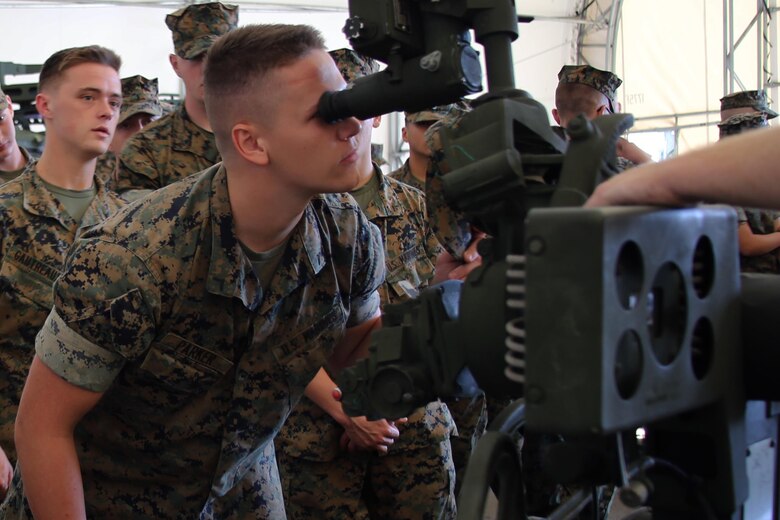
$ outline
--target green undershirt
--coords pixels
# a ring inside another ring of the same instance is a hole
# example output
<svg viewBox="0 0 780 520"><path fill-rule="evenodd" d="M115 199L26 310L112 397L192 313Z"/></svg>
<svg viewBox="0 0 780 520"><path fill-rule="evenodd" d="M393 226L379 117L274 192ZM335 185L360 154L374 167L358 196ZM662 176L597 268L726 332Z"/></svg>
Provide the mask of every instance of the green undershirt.
<svg viewBox="0 0 780 520"><path fill-rule="evenodd" d="M41 178L41 180L48 190L52 192L60 203L64 206L66 211L76 222L80 222L83 216L97 193L97 189L94 183L89 189L83 190L71 190L52 185Z"/></svg>

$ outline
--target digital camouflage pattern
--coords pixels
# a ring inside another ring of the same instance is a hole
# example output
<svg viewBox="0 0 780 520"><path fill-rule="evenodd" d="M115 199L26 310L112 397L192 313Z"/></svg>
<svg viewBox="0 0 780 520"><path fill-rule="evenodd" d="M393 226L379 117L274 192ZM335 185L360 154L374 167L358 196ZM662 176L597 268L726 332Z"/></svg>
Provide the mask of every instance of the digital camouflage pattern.
<svg viewBox="0 0 780 520"><path fill-rule="evenodd" d="M119 167L117 172L116 191L124 196L126 192L133 190L156 190L216 164L221 161L214 134L199 127L190 120L183 104L173 112L149 124L142 130L131 137L126 143L119 157Z"/></svg>
<svg viewBox="0 0 780 520"><path fill-rule="evenodd" d="M149 79L139 75L121 79L122 87L122 104L118 124L121 124L130 117L139 113L144 113L152 115L156 118L162 116L162 109L158 97L158 82L157 78Z"/></svg>
<svg viewBox="0 0 780 520"><path fill-rule="evenodd" d="M387 161L384 159L383 152L383 144L373 143L371 145L371 157L373 162L380 166L386 165Z"/></svg>
<svg viewBox="0 0 780 520"><path fill-rule="evenodd" d="M775 211L743 208L737 208L737 220L740 225L745 224L749 226L753 234L760 235L770 234L775 232L776 220L780 217L780 213ZM766 254L751 256L740 255L740 268L741 272L765 273L780 274L780 247Z"/></svg>
<svg viewBox="0 0 780 520"><path fill-rule="evenodd" d="M724 121L718 124L719 130L719 139L731 135L735 135L747 130L751 130L761 128L765 128L769 126L767 119L767 114L762 112L754 112L750 113L738 114L730 117Z"/></svg>
<svg viewBox="0 0 780 520"><path fill-rule="evenodd" d="M107 151L97 158L95 170L95 177L101 180L108 190L116 191L116 177L118 169L118 160L117 155L110 151Z"/></svg>
<svg viewBox="0 0 780 520"><path fill-rule="evenodd" d="M400 434L385 456L362 453L358 455L340 451L339 442L343 430L337 422L308 399L303 398L290 416L278 439L281 454L279 459L289 518L361 518L388 519L451 518L455 515L454 489L455 476L449 439L456 430L447 406L439 401L434 401L410 414L408 422L398 426ZM379 181L377 193L364 210L371 222L379 228L383 239L387 276L380 290L382 304L398 303L416 296L418 290L428 286L434 275L435 260L441 248L426 222L424 193L386 177L376 167L374 174ZM362 492L370 488L370 499Z"/></svg>
<svg viewBox="0 0 780 520"><path fill-rule="evenodd" d="M616 91L622 83L621 79L611 72L597 69L589 65L567 65L562 67L558 74L559 84L564 83L573 83L585 85L595 89L605 95L610 102L610 110L614 113L616 112L614 104L617 100Z"/></svg>
<svg viewBox="0 0 780 520"><path fill-rule="evenodd" d="M408 158L400 168L388 174L387 177L391 178L410 186L425 192L425 185L414 176L411 170Z"/></svg>
<svg viewBox="0 0 780 520"><path fill-rule="evenodd" d="M0 170L0 185L16 178L27 169L31 167L37 160L24 148L20 146L20 150L26 161L26 164L21 168L16 170L4 171Z"/></svg>
<svg viewBox="0 0 780 520"><path fill-rule="evenodd" d="M379 234L348 195L323 195L313 198L292 233L269 288L264 291L236 237L228 196L226 171L221 164L140 200L88 233L70 251L63 274L54 286L54 308L37 339L36 352L42 361L65 380L92 391L105 392L100 402L80 423L75 433L89 518L213 518L217 519L284 518L285 514L272 441L289 412L348 327L359 324L375 313L380 303L376 290L385 274ZM15 514L22 509L21 488L16 484L4 511Z"/></svg>
<svg viewBox="0 0 780 520"><path fill-rule="evenodd" d="M30 364L33 358L35 337L43 324L52 306L52 284L60 273L69 247L84 230L100 222L125 204L98 181L96 195L80 222L75 222L52 192L47 189L38 175L36 167L32 166L14 180L0 187L0 444L13 463L15 456L13 433L18 404Z"/></svg>
<svg viewBox="0 0 780 520"><path fill-rule="evenodd" d="M206 52L219 37L236 28L238 24L238 6L213 2L215 3L191 4L166 16L165 21L172 34L175 54L186 59L194 59Z"/></svg>
<svg viewBox="0 0 780 520"><path fill-rule="evenodd" d="M753 109L766 114L768 120L777 117L777 113L769 107L769 102L765 90L752 90L750 91L743 91L730 94L720 99L720 108L721 112L727 110L740 108Z"/></svg>
<svg viewBox="0 0 780 520"><path fill-rule="evenodd" d="M360 54L351 49L345 48L329 51L329 53L336 64L342 76L349 84L356 79L379 71L379 64L371 58Z"/></svg>
<svg viewBox="0 0 780 520"><path fill-rule="evenodd" d="M434 232L440 244L457 260L462 260L464 252L472 240L472 230L471 225L464 214L453 209L445 201L442 177L451 171L451 167L448 161L441 134L442 130L446 128L457 129L468 111L462 108L458 108L450 113L447 117L435 122L425 134L427 144L431 152L431 158L426 173L425 192L429 225Z"/></svg>
<svg viewBox="0 0 780 520"><path fill-rule="evenodd" d="M1 111L5 110L8 106L8 102L5 94L0 85L0 111Z"/></svg>

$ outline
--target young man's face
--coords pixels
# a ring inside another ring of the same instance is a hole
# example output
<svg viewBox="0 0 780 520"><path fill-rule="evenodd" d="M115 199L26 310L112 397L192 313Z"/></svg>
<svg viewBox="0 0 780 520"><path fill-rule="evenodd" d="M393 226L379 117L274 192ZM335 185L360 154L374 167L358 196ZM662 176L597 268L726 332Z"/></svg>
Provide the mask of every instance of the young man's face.
<svg viewBox="0 0 780 520"><path fill-rule="evenodd" d="M373 120L368 120L361 123L354 118L348 118L332 124L327 123L316 115L318 102L323 92L343 89L345 84L333 60L325 51L315 50L288 66L277 69L267 81L267 85L278 93L274 96L272 122L263 132L262 138L267 151L269 164L284 182L311 195L322 193L348 192L357 186L362 174L370 163L370 127Z"/></svg>
<svg viewBox="0 0 780 520"><path fill-rule="evenodd" d="M170 61L176 74L183 82L185 86L185 94L187 98L193 99L202 103L204 102L204 77L203 77L205 58L205 53L194 59L186 59L176 55L170 55Z"/></svg>
<svg viewBox="0 0 780 520"><path fill-rule="evenodd" d="M126 119L117 125L113 139L109 147L110 151L116 154L120 153L124 145L128 139L141 130L150 122L155 118L152 114L144 113L136 113Z"/></svg>
<svg viewBox="0 0 780 520"><path fill-rule="evenodd" d="M0 111L0 166L7 159L13 155L17 147L15 129L13 118L13 111L10 98L6 96L8 106L4 109Z"/></svg>
<svg viewBox="0 0 780 520"><path fill-rule="evenodd" d="M422 122L413 123L407 122L402 130L402 137L409 144L410 154L425 157L431 157L431 152L425 138L425 133L435 121L420 121Z"/></svg>
<svg viewBox="0 0 780 520"><path fill-rule="evenodd" d="M46 124L47 140L56 139L65 145L62 149L68 149L80 154L86 159L94 158L106 152L112 140L119 114L122 99L120 78L116 70L109 66L95 63L83 63L66 69L59 80L40 93L37 101L42 110Z"/></svg>

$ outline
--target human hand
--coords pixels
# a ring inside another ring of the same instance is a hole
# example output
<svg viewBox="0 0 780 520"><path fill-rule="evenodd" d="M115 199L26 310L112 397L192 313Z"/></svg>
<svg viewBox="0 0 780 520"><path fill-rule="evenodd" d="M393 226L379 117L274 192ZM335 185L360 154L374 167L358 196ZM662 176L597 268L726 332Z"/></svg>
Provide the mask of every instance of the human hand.
<svg viewBox="0 0 780 520"><path fill-rule="evenodd" d="M482 258L478 251L478 245L488 234L472 228L472 240L468 247L464 252L463 261L458 260L445 250L437 257L436 266L436 274L434 279L434 283L440 282L446 280L464 280L470 272L480 266L482 262Z"/></svg>
<svg viewBox="0 0 780 520"><path fill-rule="evenodd" d="M653 161L652 157L636 145L623 138L619 138L616 145L616 154L620 157L622 157L638 165Z"/></svg>
<svg viewBox="0 0 780 520"><path fill-rule="evenodd" d="M340 448L349 452L360 451L376 451L386 454L389 448L400 435L396 423L401 424L407 422L407 418L402 418L395 421L388 421L384 419L370 421L364 416L348 417L342 425L345 430L340 439ZM341 401L342 394L339 388L334 388L333 393L334 399Z"/></svg>

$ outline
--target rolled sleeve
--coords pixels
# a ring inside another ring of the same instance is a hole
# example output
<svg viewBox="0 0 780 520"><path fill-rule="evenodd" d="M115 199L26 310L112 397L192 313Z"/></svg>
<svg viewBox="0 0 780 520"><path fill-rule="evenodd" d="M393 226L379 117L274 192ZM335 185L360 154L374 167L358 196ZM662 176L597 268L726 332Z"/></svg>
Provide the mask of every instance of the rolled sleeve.
<svg viewBox="0 0 780 520"><path fill-rule="evenodd" d="M53 308L36 338L35 347L36 354L44 364L64 380L76 386L95 392L103 392L108 389L124 365L125 359L119 355L103 348L89 341L68 327L64 321Z"/></svg>

